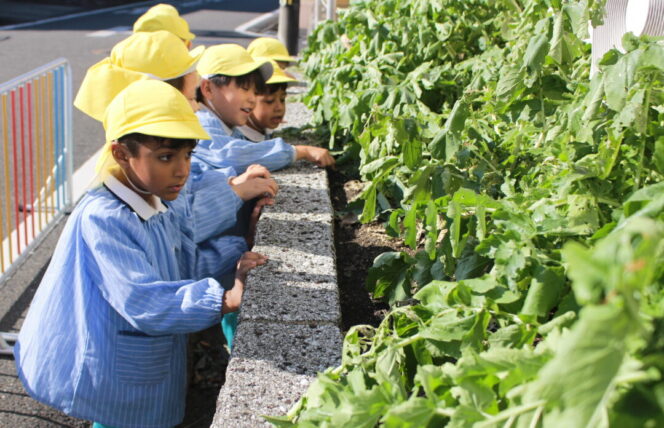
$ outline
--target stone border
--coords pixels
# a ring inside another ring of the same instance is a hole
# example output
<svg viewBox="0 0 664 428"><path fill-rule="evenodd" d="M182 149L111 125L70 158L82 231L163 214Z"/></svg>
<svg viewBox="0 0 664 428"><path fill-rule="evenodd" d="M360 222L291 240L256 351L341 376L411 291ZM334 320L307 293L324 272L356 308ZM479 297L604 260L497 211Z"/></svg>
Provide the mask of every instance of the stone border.
<svg viewBox="0 0 664 428"><path fill-rule="evenodd" d="M259 223L254 251L267 255L270 262L250 273L244 294L234 346L226 373L226 381L220 392L212 427L256 427L271 426L260 415L283 415L300 398L317 373L341 363L342 336L339 327L341 321L333 236L333 215L326 172L309 164L298 162L289 168L273 174L281 187L275 205L266 209Z"/></svg>

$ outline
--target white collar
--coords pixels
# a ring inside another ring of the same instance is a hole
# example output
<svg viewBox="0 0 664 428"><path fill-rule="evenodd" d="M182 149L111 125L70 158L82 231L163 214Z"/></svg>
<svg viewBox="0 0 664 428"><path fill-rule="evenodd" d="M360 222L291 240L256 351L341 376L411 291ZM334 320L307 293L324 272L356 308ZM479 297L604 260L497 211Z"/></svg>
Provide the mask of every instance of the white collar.
<svg viewBox="0 0 664 428"><path fill-rule="evenodd" d="M154 195L150 195L153 199L154 207L144 200L141 196L125 185L110 173L104 181L105 186L115 195L124 202L140 217L144 220L147 220L153 216L160 213L166 212L168 208L163 203L160 198Z"/></svg>
<svg viewBox="0 0 664 428"><path fill-rule="evenodd" d="M239 130L245 137L254 142L259 142L263 141L267 139L266 135L254 129L247 125L238 127Z"/></svg>
<svg viewBox="0 0 664 428"><path fill-rule="evenodd" d="M228 136L232 135L233 131L223 120L220 115L219 115L213 110L203 103L200 103L200 105L207 110L207 111L218 119L223 129Z"/></svg>

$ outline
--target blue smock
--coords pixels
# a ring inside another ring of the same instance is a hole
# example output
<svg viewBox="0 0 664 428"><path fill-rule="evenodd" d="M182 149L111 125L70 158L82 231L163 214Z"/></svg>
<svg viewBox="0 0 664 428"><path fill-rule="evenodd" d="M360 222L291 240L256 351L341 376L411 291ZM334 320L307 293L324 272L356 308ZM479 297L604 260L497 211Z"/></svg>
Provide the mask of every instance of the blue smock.
<svg viewBox="0 0 664 428"><path fill-rule="evenodd" d="M195 228L194 233L204 239L196 238L194 242L199 243L208 237L217 236L236 225L238 210L243 206L244 202L232 189L228 182L228 177L236 175L233 168L201 170L197 169L195 173L192 167L192 171L183 190L194 219Z"/></svg>
<svg viewBox="0 0 664 428"><path fill-rule="evenodd" d="M232 166L240 175L252 164L259 164L272 171L287 167L295 161L296 157L295 148L280 138L272 139L256 143L248 140L237 130L230 130L215 113L203 106L196 114L202 126L211 137L211 140L199 140L192 158L192 170L217 169Z"/></svg>
<svg viewBox="0 0 664 428"><path fill-rule="evenodd" d="M187 382L186 377L187 334L220 324L224 288L211 276L220 276L247 249L242 237L225 236L220 239L200 234L192 220L204 220L204 213L192 213L191 195L182 194L174 201L163 203L156 198L152 206L112 176L102 186L89 192L73 211L60 237L50 264L35 295L14 348L17 372L30 396L73 416L121 428L162 428L179 424L184 414Z"/></svg>

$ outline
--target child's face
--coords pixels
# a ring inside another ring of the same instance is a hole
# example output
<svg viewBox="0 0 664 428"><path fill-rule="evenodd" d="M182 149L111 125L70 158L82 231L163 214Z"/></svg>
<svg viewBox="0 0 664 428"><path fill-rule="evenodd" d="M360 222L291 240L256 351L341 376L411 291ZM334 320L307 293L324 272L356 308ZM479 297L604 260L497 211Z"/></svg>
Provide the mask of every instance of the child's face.
<svg viewBox="0 0 664 428"><path fill-rule="evenodd" d="M210 91L211 97L209 100L224 122L230 127L242 126L247 123L249 116L256 106L256 89L254 84L250 84L246 89L237 85L235 80L233 79L230 84L218 87L210 82Z"/></svg>
<svg viewBox="0 0 664 428"><path fill-rule="evenodd" d="M199 83L199 74L195 71L190 73L189 73L184 76L184 83L183 87L182 92L188 100L194 111L198 111L198 104L196 101L196 89Z"/></svg>
<svg viewBox="0 0 664 428"><path fill-rule="evenodd" d="M117 149L125 152L119 156L124 156L121 161L116 154L116 159L134 184L140 188L149 192L164 200L170 201L175 200L185 184L190 171L190 159L193 149L188 146L181 146L173 149L155 142L138 144L138 152L134 157L126 147L117 143ZM141 196L147 199L145 195Z"/></svg>
<svg viewBox="0 0 664 428"><path fill-rule="evenodd" d="M286 112L286 92L282 89L280 89L271 94L261 95L257 96L257 104L251 115L252 122L263 130L267 128L273 129L278 127L283 120Z"/></svg>

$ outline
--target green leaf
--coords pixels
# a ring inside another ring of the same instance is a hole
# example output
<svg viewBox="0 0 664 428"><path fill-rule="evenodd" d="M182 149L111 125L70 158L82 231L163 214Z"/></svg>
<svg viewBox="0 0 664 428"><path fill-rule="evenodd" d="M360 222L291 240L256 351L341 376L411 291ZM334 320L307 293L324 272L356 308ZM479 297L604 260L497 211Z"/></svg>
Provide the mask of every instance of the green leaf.
<svg viewBox="0 0 664 428"><path fill-rule="evenodd" d="M512 67L506 66L501 68L498 82L497 82L495 94L498 100L506 103L517 97L524 89L524 74L523 70L517 67Z"/></svg>
<svg viewBox="0 0 664 428"><path fill-rule="evenodd" d="M623 138L623 133L618 134L617 136L610 130L607 131L607 140L600 143L598 154L598 159L601 164L601 171L600 178L605 179L609 176L613 168L618 157Z"/></svg>
<svg viewBox="0 0 664 428"><path fill-rule="evenodd" d="M410 296L410 277L409 268L413 264L413 260L405 253L401 252L386 252L378 256L374 261L374 265L368 270L366 282L367 289L374 294L374 298L384 298L388 303L392 304L398 301L402 301Z"/></svg>
<svg viewBox="0 0 664 428"><path fill-rule="evenodd" d="M641 133L645 132L647 113L648 106L646 103L646 93L645 89L640 89L631 95L619 112L614 121L614 127L624 127L622 128L634 127L636 131Z"/></svg>
<svg viewBox="0 0 664 428"><path fill-rule="evenodd" d="M399 160L396 156L387 156L375 160L366 164L360 169L360 173L365 176L378 172L383 174L387 173L397 165Z"/></svg>
<svg viewBox="0 0 664 428"><path fill-rule="evenodd" d="M445 151L446 141L446 135L448 131L445 129L440 130L434 137L429 144L429 149L433 158L436 159L445 159L446 155L445 156L446 150Z"/></svg>
<svg viewBox="0 0 664 428"><path fill-rule="evenodd" d="M423 337L445 342L454 341L461 341L472 329L475 324L478 320L478 313L472 313L467 315L459 314L452 312L434 318L429 325L422 330L420 334Z"/></svg>
<svg viewBox="0 0 664 428"><path fill-rule="evenodd" d="M530 40L524 56L524 66L531 72L536 72L540 71L546 55L550 47L548 34L541 34L533 37Z"/></svg>
<svg viewBox="0 0 664 428"><path fill-rule="evenodd" d="M642 67L648 67L656 69L664 72L664 48L661 46L655 44L653 45L649 45L641 56L640 59Z"/></svg>
<svg viewBox="0 0 664 428"><path fill-rule="evenodd" d="M552 35L550 43L551 44L549 54L554 60L560 64L564 63L563 62L564 34L563 26L564 22L563 17L564 17L563 12L558 12L554 18L554 22Z"/></svg>
<svg viewBox="0 0 664 428"><path fill-rule="evenodd" d="M548 267L538 266L532 280L521 313L528 315L533 315L539 317L547 317L549 313L559 302L565 282L565 278L563 269L559 267L554 268Z"/></svg>
<svg viewBox="0 0 664 428"><path fill-rule="evenodd" d="M591 196L574 194L567 197L568 208L567 213L569 229L579 234L593 234L599 227L599 209L595 198Z"/></svg>
<svg viewBox="0 0 664 428"><path fill-rule="evenodd" d="M620 112L625 105L629 88L632 88L638 62L640 51L634 51L620 58L616 64L608 67L604 75L604 87L606 95L606 101L609 107L616 112Z"/></svg>
<svg viewBox="0 0 664 428"><path fill-rule="evenodd" d="M362 196L365 202L362 213L359 220L363 223L367 223L373 220L375 216L376 212L376 187L375 182L372 182L367 189L363 191Z"/></svg>
<svg viewBox="0 0 664 428"><path fill-rule="evenodd" d="M524 403L533 403L543 400L549 412L544 415L544 425L584 428L590 426L597 426L607 410L611 390L614 386L626 352L625 341L633 327L623 309L615 306L606 305L599 307L588 307L583 310L580 318L561 345L553 359L545 365L538 375L537 380L528 386L524 398Z"/></svg>
<svg viewBox="0 0 664 428"><path fill-rule="evenodd" d="M387 414L383 417L382 422L386 428L414 428L427 427L432 420L437 417L436 406L432 401L423 398L411 397L409 400L390 408Z"/></svg>
<svg viewBox="0 0 664 428"><path fill-rule="evenodd" d="M400 348L389 347L379 354L376 360L375 372L376 378L379 383L386 383L392 386L391 390L394 395L394 397L402 400L406 398L406 393L405 386L402 379L402 361L404 357Z"/></svg>
<svg viewBox="0 0 664 428"><path fill-rule="evenodd" d="M664 136L660 137L655 141L654 157L653 161L657 169L660 174L664 174Z"/></svg>
<svg viewBox="0 0 664 428"><path fill-rule="evenodd" d="M448 132L457 133L463 131L465 121L469 115L468 106L464 99L460 97L460 99L456 101L445 124L445 128Z"/></svg>
<svg viewBox="0 0 664 428"><path fill-rule="evenodd" d="M431 200L427 202L425 214L425 227L426 233L425 250L431 260L434 260L436 255L436 248L438 236L439 235L438 224L439 216L437 207L434 201Z"/></svg>
<svg viewBox="0 0 664 428"><path fill-rule="evenodd" d="M417 245L417 218L418 204L414 204L410 209L406 211L406 214L404 218L403 225L406 231L404 239L404 243L414 249Z"/></svg>
<svg viewBox="0 0 664 428"><path fill-rule="evenodd" d="M453 251L453 257L458 258L461 254L463 248L460 244L461 238L461 219L462 209L461 204L454 200L452 200L448 206L447 215L450 219L451 223L449 227L450 233L450 241Z"/></svg>

